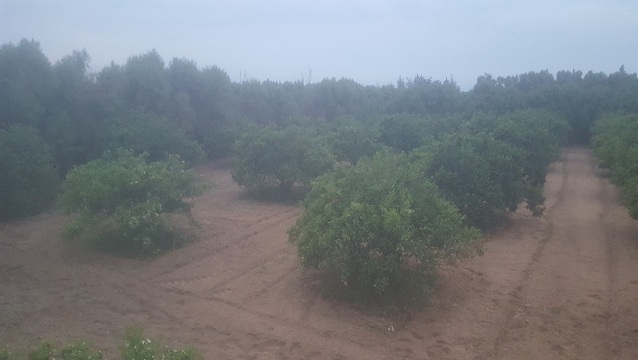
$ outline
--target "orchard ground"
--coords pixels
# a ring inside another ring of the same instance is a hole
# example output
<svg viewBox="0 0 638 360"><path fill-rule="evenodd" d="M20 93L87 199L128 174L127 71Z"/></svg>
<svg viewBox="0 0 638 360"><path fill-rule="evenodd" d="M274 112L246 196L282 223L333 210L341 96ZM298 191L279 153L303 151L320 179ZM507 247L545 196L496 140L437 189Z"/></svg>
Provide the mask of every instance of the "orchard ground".
<svg viewBox="0 0 638 360"><path fill-rule="evenodd" d="M217 161L198 169L199 174L217 185L197 200L193 212L201 226L194 230L199 240L188 246L149 260L123 259L64 245L58 238L68 217L52 212L29 219L0 225L0 346L7 344L13 349L26 348L47 339L63 345L76 338L86 339L115 359L127 325L141 325L148 336L177 347L192 345L209 359L638 359L638 222L631 220L620 203L618 193L597 170L589 151L584 148L567 148L560 161L552 165L545 188L547 210L541 219L523 211L513 214L508 225L485 239L486 254L442 269L432 303L424 309L389 315L370 313L321 297L318 275L300 270L294 244L288 243L286 231L302 211L298 207L251 200L231 179L229 161Z"/></svg>

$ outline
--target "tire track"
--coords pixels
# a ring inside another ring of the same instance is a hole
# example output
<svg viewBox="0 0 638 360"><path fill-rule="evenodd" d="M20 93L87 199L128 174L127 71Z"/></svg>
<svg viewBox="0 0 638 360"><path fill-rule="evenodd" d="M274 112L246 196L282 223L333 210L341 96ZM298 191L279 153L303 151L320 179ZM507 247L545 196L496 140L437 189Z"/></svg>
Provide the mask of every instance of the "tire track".
<svg viewBox="0 0 638 360"><path fill-rule="evenodd" d="M276 213L275 215L271 214L264 216L254 223L246 227L239 233L227 239L223 244L210 247L206 246L201 249L188 258L183 259L169 270L162 273L151 278L150 281L157 282L161 284L170 285L185 284L200 281L206 281L219 276L219 274L215 274L189 275L181 278L175 274L186 270L185 268L194 266L206 259L223 253L233 247L240 249L246 249L254 238L270 229L281 225L290 222L299 215L300 210L296 208L288 208ZM224 234L233 233L237 231L230 230L216 235L216 238L224 238ZM201 270L206 271L207 269Z"/></svg>
<svg viewBox="0 0 638 360"><path fill-rule="evenodd" d="M551 354L551 358L580 359L608 359L611 349L607 332L614 279L611 268L614 261L605 225L609 202L604 183L593 170L593 165L590 153L581 148L567 150L558 199L547 214L548 222L545 235L539 243L516 288L512 293L512 302L507 314L507 320L501 329L492 350L484 356L507 359L532 359Z"/></svg>
<svg viewBox="0 0 638 360"><path fill-rule="evenodd" d="M528 281L532 278L535 269L546 248L548 243L553 238L555 225L551 219L553 218L552 213L555 207L563 202L567 175L566 175L564 165L561 169L561 184L557 196L557 200L546 211L546 219L549 219L546 226L544 236L540 239L534 252L522 273L521 277L513 291L507 295L511 296L511 300L505 313L506 322L499 331L498 336L495 340L493 346L485 357L498 357L499 351L506 342L510 330L514 327L514 323L519 314L526 306L522 295Z"/></svg>

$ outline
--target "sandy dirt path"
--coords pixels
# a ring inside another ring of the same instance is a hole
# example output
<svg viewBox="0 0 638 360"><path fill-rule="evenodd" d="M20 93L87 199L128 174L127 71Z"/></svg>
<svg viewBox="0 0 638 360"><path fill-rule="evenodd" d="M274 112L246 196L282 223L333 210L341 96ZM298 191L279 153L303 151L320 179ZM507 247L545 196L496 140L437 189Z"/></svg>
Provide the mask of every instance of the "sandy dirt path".
<svg viewBox="0 0 638 360"><path fill-rule="evenodd" d="M185 248L148 260L121 259L62 245L58 237L67 217L53 213L0 225L0 345L8 344L13 348L32 346L47 338L61 344L77 338L89 339L112 358L117 358L125 327L141 324L149 335L175 346L192 345L209 359L638 359L638 222L631 220L620 203L616 189L600 176L586 148L569 148L551 169L545 189L547 211L541 219L522 211L512 215L510 223L501 231L486 238L486 254L443 269L437 285L437 293L429 307L400 317L367 313L320 297L317 275L299 269L294 246L287 242L286 230L301 213L298 207L250 200L231 180L228 161L218 161L198 170L203 178L216 182L216 187L197 200L194 213L201 225L195 232L199 240Z"/></svg>

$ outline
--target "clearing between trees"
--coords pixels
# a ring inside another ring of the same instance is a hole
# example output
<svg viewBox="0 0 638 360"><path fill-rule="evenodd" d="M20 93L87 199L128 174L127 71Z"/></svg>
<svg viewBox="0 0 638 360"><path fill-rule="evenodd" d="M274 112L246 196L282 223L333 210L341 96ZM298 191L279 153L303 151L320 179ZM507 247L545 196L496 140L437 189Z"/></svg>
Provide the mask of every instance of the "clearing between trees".
<svg viewBox="0 0 638 360"><path fill-rule="evenodd" d="M638 357L638 222L630 219L615 189L599 173L589 151L581 147L566 148L560 161L553 164L545 184L546 212L540 219L523 210L512 215L510 223L501 231L486 238L486 254L442 269L433 301L426 309L406 312L404 316L363 313L355 307L322 298L317 273L301 271L294 244L289 244L286 231L301 213L300 207L250 200L232 180L229 160L217 161L198 169L198 174L217 185L197 199L193 213L201 226L195 230L198 242L150 260L130 260L65 246L59 240L62 227L70 219L55 212L0 225L0 345L8 344L12 349L27 348L47 339L62 345L79 338L91 341L95 347L117 355L126 326L141 325L149 336L174 346L194 345L206 359L633 359Z"/></svg>

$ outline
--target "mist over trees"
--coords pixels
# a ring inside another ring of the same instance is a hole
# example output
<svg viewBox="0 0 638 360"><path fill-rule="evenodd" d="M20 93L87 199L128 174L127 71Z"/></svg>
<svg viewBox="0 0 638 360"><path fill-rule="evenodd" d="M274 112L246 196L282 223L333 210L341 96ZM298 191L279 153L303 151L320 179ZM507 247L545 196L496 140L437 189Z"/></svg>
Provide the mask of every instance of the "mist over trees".
<svg viewBox="0 0 638 360"><path fill-rule="evenodd" d="M538 216L543 210L542 191L549 164L556 159L563 144L588 144L591 139L602 166L611 169L614 181L624 189L632 215L636 216L636 118L638 111L638 76L621 68L612 74L590 71L566 70L553 74L546 70L496 78L489 74L480 75L472 89L463 93L453 80L435 80L419 75L409 78L399 78L396 85L364 86L350 79L324 79L315 83L248 80L233 82L224 70L213 66L201 68L192 60L177 57L167 62L155 50L132 56L123 64L112 64L95 73L89 72L90 54L78 50L51 64L36 41L25 40L0 46L0 218L8 219L35 214L50 207L62 187L67 198L80 188L73 181L90 189L92 175L109 174L108 165L119 169L132 162L141 173L163 169L193 166L206 159L235 155L234 181L253 191L268 191L284 196L293 192L311 195L304 200L305 213L290 235L297 240L303 264L340 271L343 278L360 279L380 294L391 288L415 256L421 264L436 258L466 254L466 249L448 247L461 235L450 233L440 238L446 244L436 244L427 224L441 218L461 230L494 227L505 214L524 205ZM156 214L155 228L164 231L162 199L168 198L187 207L185 199L196 194L177 182L151 184L165 195L131 205L129 210ZM313 216L327 224L343 224L331 230L346 237L328 239L320 234ZM340 221L351 216L366 229L353 229ZM148 237L144 229L132 228L141 244ZM345 256L360 264L351 268L339 263ZM386 235L377 246L372 242L377 230ZM69 211L83 211L81 200ZM122 159L111 159L109 154L126 154ZM112 214L128 214L118 207ZM468 247L476 236L467 236ZM378 178L376 174L387 174L387 179ZM411 250L397 251L396 245ZM338 253L348 247L351 253Z"/></svg>
<svg viewBox="0 0 638 360"><path fill-rule="evenodd" d="M52 152L55 168L61 177L74 167L100 157L104 151L126 148L137 154L149 152L149 160L157 160L175 153L193 165L202 159L229 155L246 129L253 125L284 127L294 118L310 119L306 124L316 128L338 159L355 163L360 156L369 156L384 145L407 153L444 134L455 131L465 122L481 113L496 117L520 110L536 109L566 119L570 127L569 140L576 143L587 143L591 136L591 125L604 114L613 112L630 114L638 112L638 78L621 67L617 72L608 75L599 72L561 71L554 75L547 70L497 78L487 74L479 76L473 89L463 93L452 80L434 80L418 75L412 78L399 78L395 86L365 86L348 79L324 79L316 83L245 80L233 83L223 70L213 66L201 68L192 60L177 57L167 62L154 50L130 57L124 64L112 64L95 73L89 73L90 55L85 51L75 51L52 64L34 40L23 40L18 43L3 44L0 49L0 129L6 132L15 125L31 128Z"/></svg>

